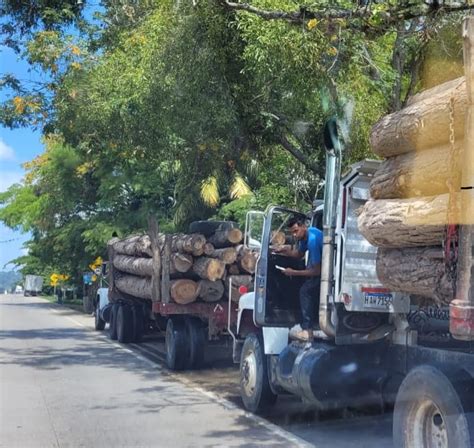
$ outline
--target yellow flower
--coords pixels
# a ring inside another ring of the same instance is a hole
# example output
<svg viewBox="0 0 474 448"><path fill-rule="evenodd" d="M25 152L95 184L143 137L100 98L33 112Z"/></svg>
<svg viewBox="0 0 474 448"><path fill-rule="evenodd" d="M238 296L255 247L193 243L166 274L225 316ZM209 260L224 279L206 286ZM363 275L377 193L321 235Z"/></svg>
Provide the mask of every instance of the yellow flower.
<svg viewBox="0 0 474 448"><path fill-rule="evenodd" d="M25 110L26 106L26 101L21 97L17 96L13 98L13 103L15 108L15 112L18 114L22 114Z"/></svg>
<svg viewBox="0 0 474 448"><path fill-rule="evenodd" d="M318 20L313 18L314 19L309 20L307 24L308 31L313 29L317 26L318 22Z"/></svg>

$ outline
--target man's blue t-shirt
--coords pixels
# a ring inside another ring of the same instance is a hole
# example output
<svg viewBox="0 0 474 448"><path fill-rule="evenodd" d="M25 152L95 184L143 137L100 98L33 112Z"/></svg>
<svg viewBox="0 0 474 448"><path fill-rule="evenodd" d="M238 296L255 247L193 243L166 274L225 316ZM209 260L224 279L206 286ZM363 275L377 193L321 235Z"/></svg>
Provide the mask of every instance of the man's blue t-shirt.
<svg viewBox="0 0 474 448"><path fill-rule="evenodd" d="M308 255L307 268L310 268L317 264L321 263L322 254L323 238L323 233L318 229L314 227L308 227L308 238L299 242L298 248L299 252L304 253L308 250Z"/></svg>

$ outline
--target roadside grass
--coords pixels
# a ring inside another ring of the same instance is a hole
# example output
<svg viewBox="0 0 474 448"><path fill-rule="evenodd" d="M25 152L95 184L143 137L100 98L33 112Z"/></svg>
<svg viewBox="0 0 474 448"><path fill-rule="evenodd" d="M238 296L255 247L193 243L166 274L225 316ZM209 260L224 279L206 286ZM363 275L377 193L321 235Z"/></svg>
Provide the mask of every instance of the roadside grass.
<svg viewBox="0 0 474 448"><path fill-rule="evenodd" d="M53 295L42 295L41 297L45 298L47 300L52 303L70 308L85 314L87 314L84 312L82 299L68 299L70 298L63 299L62 303L59 303L58 300L57 296Z"/></svg>

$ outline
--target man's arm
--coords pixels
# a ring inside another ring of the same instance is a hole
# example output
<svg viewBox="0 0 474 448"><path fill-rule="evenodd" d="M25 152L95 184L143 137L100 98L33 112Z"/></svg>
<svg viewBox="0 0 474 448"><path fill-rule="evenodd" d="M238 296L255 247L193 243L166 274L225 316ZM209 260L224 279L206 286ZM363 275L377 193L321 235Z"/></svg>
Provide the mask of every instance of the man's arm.
<svg viewBox="0 0 474 448"><path fill-rule="evenodd" d="M321 272L321 264L319 263L314 265L303 270L296 270L292 268L287 268L283 271L282 272L283 274L288 276L292 276L311 277L320 276Z"/></svg>

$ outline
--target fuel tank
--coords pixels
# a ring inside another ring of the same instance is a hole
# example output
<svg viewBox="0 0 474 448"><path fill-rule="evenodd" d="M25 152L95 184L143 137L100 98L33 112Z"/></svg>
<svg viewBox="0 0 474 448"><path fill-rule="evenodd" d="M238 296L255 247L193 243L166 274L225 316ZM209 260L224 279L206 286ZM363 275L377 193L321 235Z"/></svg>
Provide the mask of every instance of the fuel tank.
<svg viewBox="0 0 474 448"><path fill-rule="evenodd" d="M381 403L383 386L388 375L383 366L383 344L376 344L341 346L330 345L326 343L313 343L312 345L293 342L285 348L283 352L271 359L271 372L272 380L277 387L301 397L305 402L314 404L321 409L332 409L353 406Z"/></svg>

